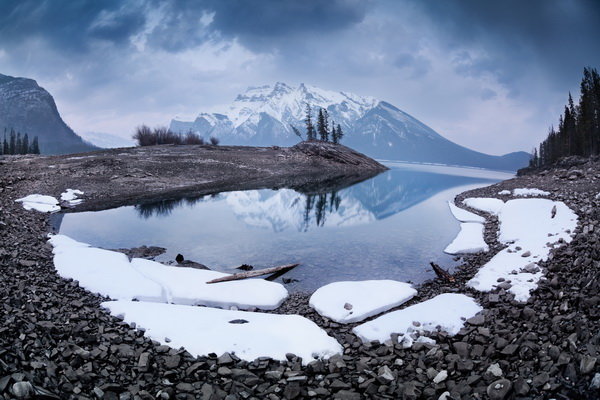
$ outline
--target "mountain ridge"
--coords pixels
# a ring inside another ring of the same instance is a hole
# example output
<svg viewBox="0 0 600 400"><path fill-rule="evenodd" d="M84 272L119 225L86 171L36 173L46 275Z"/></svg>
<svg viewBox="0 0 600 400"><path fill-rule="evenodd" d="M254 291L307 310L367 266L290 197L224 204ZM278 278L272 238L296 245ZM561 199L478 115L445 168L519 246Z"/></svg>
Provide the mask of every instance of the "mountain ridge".
<svg viewBox="0 0 600 400"><path fill-rule="evenodd" d="M527 164L530 156L527 152L515 152L500 156L489 155L466 148L447 139L422 122L388 102L365 96L360 96L347 92L335 92L304 84L294 87L281 82L272 85L254 86L239 94L227 109L219 113L199 113L194 121L171 120L170 129L182 133L191 130L205 137L216 136L223 144L263 146L277 145L288 146L295 144L299 139L293 132L292 126L299 128L304 127L305 105L310 104L315 115L317 108L327 109L330 120L341 125L346 134L343 143L371 157L403 161L439 163L507 170L515 170Z"/></svg>
<svg viewBox="0 0 600 400"><path fill-rule="evenodd" d="M91 151L99 148L87 143L79 136L62 120L54 99L50 93L38 85L35 80L28 78L16 77L0 74L0 130L8 130L13 129L31 137L37 136L42 154L64 154Z"/></svg>

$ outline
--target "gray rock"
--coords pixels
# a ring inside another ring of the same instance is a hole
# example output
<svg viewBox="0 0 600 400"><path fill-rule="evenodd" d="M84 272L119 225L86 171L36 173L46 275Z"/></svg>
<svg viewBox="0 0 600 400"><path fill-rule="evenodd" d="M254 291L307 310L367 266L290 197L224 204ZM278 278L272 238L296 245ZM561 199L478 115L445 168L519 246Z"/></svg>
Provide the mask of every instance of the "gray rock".
<svg viewBox="0 0 600 400"><path fill-rule="evenodd" d="M493 382L488 386L486 391L490 399L491 400L502 400L506 398L511 390L512 386L511 380L504 379L500 379Z"/></svg>
<svg viewBox="0 0 600 400"><path fill-rule="evenodd" d="M18 399L28 399L32 398L35 393L33 386L29 382L25 381L20 381L22 382L17 382L13 384L12 388L12 392L14 396Z"/></svg>
<svg viewBox="0 0 600 400"><path fill-rule="evenodd" d="M392 372L388 366L383 366L379 368L378 373L377 379L380 383L385 384L392 382L395 378Z"/></svg>
<svg viewBox="0 0 600 400"><path fill-rule="evenodd" d="M580 372L583 374L589 374L593 369L596 363L597 359L596 357L588 356L590 355L587 355L583 356L580 362Z"/></svg>

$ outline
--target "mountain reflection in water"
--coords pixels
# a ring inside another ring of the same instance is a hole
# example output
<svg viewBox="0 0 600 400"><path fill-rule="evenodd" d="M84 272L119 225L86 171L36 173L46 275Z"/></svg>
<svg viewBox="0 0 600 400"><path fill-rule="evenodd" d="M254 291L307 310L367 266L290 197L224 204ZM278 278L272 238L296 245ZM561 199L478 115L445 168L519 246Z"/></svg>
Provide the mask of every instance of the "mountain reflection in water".
<svg viewBox="0 0 600 400"><path fill-rule="evenodd" d="M178 253L216 269L233 273L232 267L245 263L261 267L297 262L303 265L283 277L298 279L290 288L311 291L326 283L339 280L388 279L419 281L433 277L427 266L431 260L451 268L456 263L442 251L459 230L459 223L452 218L446 202L462 191L507 179L510 175L490 171L390 163L391 169L375 177L345 188L339 185L315 186L308 188L228 192L207 196L160 201L103 211L65 214L59 232L81 241L105 248L118 248L151 245L166 247L167 253L160 257L171 259Z"/></svg>

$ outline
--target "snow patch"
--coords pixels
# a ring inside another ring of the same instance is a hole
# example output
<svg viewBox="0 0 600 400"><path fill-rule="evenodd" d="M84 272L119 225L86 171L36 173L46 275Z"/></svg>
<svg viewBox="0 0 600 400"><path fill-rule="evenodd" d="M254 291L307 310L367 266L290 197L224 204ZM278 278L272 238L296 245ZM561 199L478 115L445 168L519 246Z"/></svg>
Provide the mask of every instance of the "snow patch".
<svg viewBox="0 0 600 400"><path fill-rule="evenodd" d="M458 207L451 201L449 201L448 204L451 212L456 219L461 222L473 222L484 223L486 218L483 217L463 209Z"/></svg>
<svg viewBox="0 0 600 400"><path fill-rule="evenodd" d="M92 292L118 300L136 300L155 302L167 302L188 305L202 305L227 308L234 307L246 309L252 308L275 309L284 301L288 294L285 288L281 284L260 279L250 279L206 285L209 280L229 275L219 272L180 267L171 267L151 260L135 259L131 261L122 253L92 247L62 235L55 235L48 240L54 247L54 263L59 276L79 281L80 286Z"/></svg>
<svg viewBox="0 0 600 400"><path fill-rule="evenodd" d="M411 306L404 309L388 313L375 319L355 327L352 331L364 342L376 341L384 342L389 339L394 332L403 336L401 340L406 347L411 346L414 340L413 335L425 332L430 332L440 329L451 335L456 335L463 326L466 319L470 318L483 309L472 298L462 294L444 293L426 301Z"/></svg>
<svg viewBox="0 0 600 400"><path fill-rule="evenodd" d="M494 198L468 198L463 200L463 203L469 207L495 215L501 210L504 204L502 200Z"/></svg>
<svg viewBox="0 0 600 400"><path fill-rule="evenodd" d="M21 202L23 206L26 210L35 210L41 212L55 212L61 210L57 199L51 196L38 194L32 194L14 201Z"/></svg>
<svg viewBox="0 0 600 400"><path fill-rule="evenodd" d="M499 191L498 194L499 195L511 195L511 191L509 190L501 190L503 191Z"/></svg>
<svg viewBox="0 0 600 400"><path fill-rule="evenodd" d="M221 272L182 267L170 267L157 262L143 259L133 259L131 263L132 267L145 277L159 284L165 290L166 300L169 303L187 305L202 305L211 307L228 308L235 307L242 309L257 308L267 310L276 309L287 298L288 292L282 284L261 279L249 279L211 284L206 284L207 281L231 275Z"/></svg>
<svg viewBox="0 0 600 400"><path fill-rule="evenodd" d="M484 239L484 228L483 224L475 222L469 222L460 224L460 231L456 238L445 248L444 252L450 254L476 253L481 252L487 252L489 248Z"/></svg>
<svg viewBox="0 0 600 400"><path fill-rule="evenodd" d="M513 190L513 195L516 196L546 196L550 195L550 192L544 191L539 189L531 188L518 188Z"/></svg>
<svg viewBox="0 0 600 400"><path fill-rule="evenodd" d="M77 198L85 193L84 192L76 189L67 189L66 191L61 194L61 200L66 202L70 205L74 206L75 205L80 204L84 201L81 199Z"/></svg>
<svg viewBox="0 0 600 400"><path fill-rule="evenodd" d="M392 280L369 280L365 281L344 281L331 283L316 290L310 299L309 305L321 315L340 323L350 323L364 320L369 317L403 304L415 296L417 292L410 284Z"/></svg>
<svg viewBox="0 0 600 400"><path fill-rule="evenodd" d="M342 352L343 348L337 341L311 321L298 315L286 315L224 310L190 306L140 302L118 301L109 301L101 304L115 316L122 316L127 323L135 322L138 327L145 329L146 336L174 348L183 347L194 356L204 356L210 353L221 354L225 352L235 353L237 357L251 362L259 357L270 357L277 360L286 360L286 353L292 353L302 358L303 363L307 364L315 358L327 358Z"/></svg>
<svg viewBox="0 0 600 400"><path fill-rule="evenodd" d="M498 241L510 245L496 254L489 262L485 264L467 284L474 289L481 291L489 291L493 289L499 284L498 279L502 278L512 286L508 290L514 294L517 301L526 301L530 296L530 291L536 288L539 281L543 275L537 263L546 260L552 248L561 243L569 243L577 224L577 215L562 202L558 202L545 199L515 199L507 202L500 207L497 213L500 225ZM495 199L478 199L483 202Z"/></svg>

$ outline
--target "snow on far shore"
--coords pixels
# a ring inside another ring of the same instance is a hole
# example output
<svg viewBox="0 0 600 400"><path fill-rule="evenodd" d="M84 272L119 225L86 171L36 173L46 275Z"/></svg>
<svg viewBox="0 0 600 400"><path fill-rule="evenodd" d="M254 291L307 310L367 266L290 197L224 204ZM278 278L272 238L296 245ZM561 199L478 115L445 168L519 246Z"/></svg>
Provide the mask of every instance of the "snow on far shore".
<svg viewBox="0 0 600 400"><path fill-rule="evenodd" d="M497 253L490 261L480 268L479 272L466 284L475 289L481 291L489 291L500 285L509 286L507 290L514 294L517 301L526 301L530 296L530 291L536 288L539 281L543 275L537 263L546 260L552 248L562 242L569 243L572 239L573 232L577 225L577 215L563 203L546 199L518 199L510 200L505 203L497 199L478 198L464 200L465 204L485 212L494 209L499 221L499 241L509 246ZM501 207L498 202L502 203Z"/></svg>
<svg viewBox="0 0 600 400"><path fill-rule="evenodd" d="M404 335L397 340L407 347L411 346L414 340L413 335L425 332L430 332L440 329L453 336L463 327L465 320L472 317L483 309L472 298L462 294L444 293L426 301L384 315L355 327L352 331L365 343L376 341L385 342L395 333Z"/></svg>
<svg viewBox="0 0 600 400"><path fill-rule="evenodd" d="M449 200L448 205L452 214L453 214L454 218L461 222L473 222L484 223L486 218L483 217L463 209L458 207L451 201Z"/></svg>
<svg viewBox="0 0 600 400"><path fill-rule="evenodd" d="M69 203L69 205L75 205L79 204L83 202L83 199L79 199L78 197L84 194L84 192L76 189L67 189L66 191L61 194L61 200Z"/></svg>
<svg viewBox="0 0 600 400"><path fill-rule="evenodd" d="M54 235L48 240L54 247L54 265L60 276L77 280L82 287L90 291L118 300L136 300L156 302L166 302L190 305L202 305L226 308L235 307L243 309L257 308L269 310L275 309L284 301L288 294L287 290L281 284L260 279L250 279L207 285L207 281L227 275L219 272L180 267L173 267L149 260L135 259L131 261L122 253L92 247L63 235Z"/></svg>
<svg viewBox="0 0 600 400"><path fill-rule="evenodd" d="M121 301L111 301L100 304L114 316L122 316L127 323L135 322L138 327L145 329L145 335L173 348L183 347L194 356L202 356L211 353L221 354L229 352L244 360L252 361L259 357L270 357L277 360L285 360L288 352L300 357L305 365L316 358L328 358L343 351L342 346L313 322L299 315L286 315L224 310L202 307L141 302Z"/></svg>
<svg viewBox="0 0 600 400"><path fill-rule="evenodd" d="M316 290L309 300L309 305L321 315L340 323L350 323L364 320L369 317L403 304L415 296L417 292L410 284L392 280L369 280L365 281L344 281L328 284Z"/></svg>
<svg viewBox="0 0 600 400"><path fill-rule="evenodd" d="M26 210L33 210L41 212L55 212L60 210L59 203L57 199L51 196L38 194L32 194L14 201L21 202L23 206Z"/></svg>
<svg viewBox="0 0 600 400"><path fill-rule="evenodd" d="M466 223L461 223L459 232L455 239L444 249L444 252L448 254L459 254L470 253L487 252L489 248L484 239L484 226L482 223L474 222L468 222Z"/></svg>

